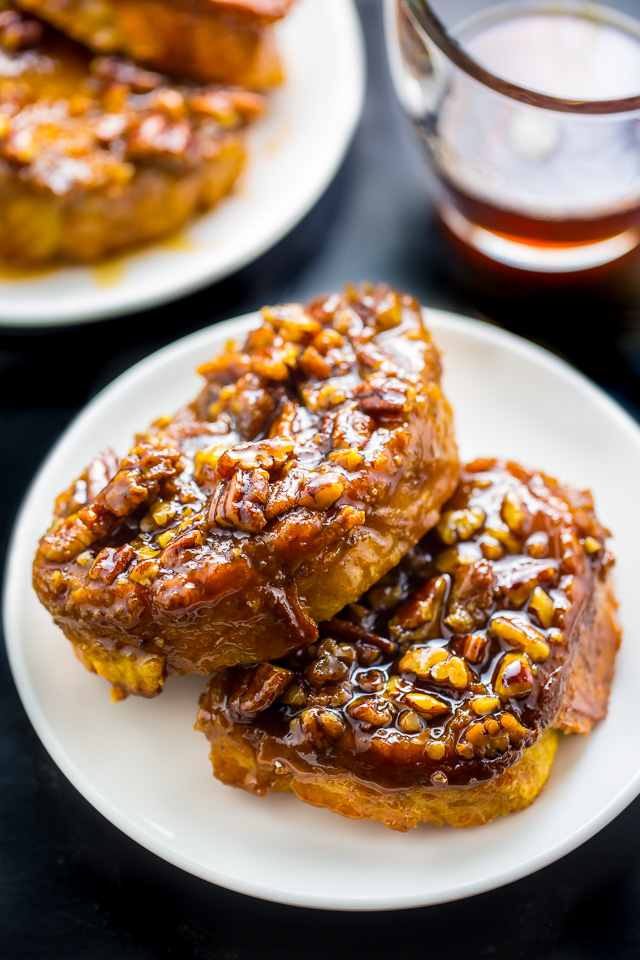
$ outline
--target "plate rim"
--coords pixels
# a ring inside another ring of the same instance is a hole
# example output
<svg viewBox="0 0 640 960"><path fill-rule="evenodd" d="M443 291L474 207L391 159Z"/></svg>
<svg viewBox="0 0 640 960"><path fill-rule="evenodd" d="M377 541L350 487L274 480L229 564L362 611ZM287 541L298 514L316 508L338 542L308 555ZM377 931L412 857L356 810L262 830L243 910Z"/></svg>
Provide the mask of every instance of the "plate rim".
<svg viewBox="0 0 640 960"><path fill-rule="evenodd" d="M88 310L82 306L82 300L69 304L68 294L64 294L57 307L54 299L43 302L34 310L34 303L27 300L24 309L19 301L4 306L0 296L0 328L45 330L51 328L86 324L114 317L137 313L172 302L215 284L235 274L264 255L286 237L311 211L322 198L337 175L358 129L363 111L367 87L367 56L362 26L354 0L334 0L332 15L341 18L340 30L345 45L350 51L352 86L349 92L349 109L344 118L342 128L331 142L332 151L323 174L307 193L304 203L291 210L287 216L259 242L248 246L246 250L222 268L200 274L178 283L169 290L137 294L128 298L114 294L111 302L107 290L102 290L99 299L109 301L101 304L96 296L92 307ZM101 267L100 263L87 265L77 264L61 265L60 269L80 270ZM131 251L130 256L145 254L165 238L160 238L157 242L143 245L140 249ZM199 222L207 211L184 226ZM0 275L0 294L4 282ZM124 252L121 257L126 261L128 253Z"/></svg>
<svg viewBox="0 0 640 960"><path fill-rule="evenodd" d="M204 343L217 333L222 337L225 330L233 330L232 337L243 333L259 315L258 310L206 327L168 344L131 366L98 392L73 419L54 443L33 477L18 509L8 544L2 592L5 646L12 676L25 712L39 739L58 768L74 787L101 815L135 842L167 862L203 880L242 894L268 901L294 906L344 912L365 912L417 908L455 901L493 890L530 875L567 855L604 828L640 794L640 768L597 814L549 848L523 862L480 879L447 886L434 895L362 897L354 896L337 904L324 894L306 894L299 896L267 884L227 875L213 865L204 865L187 855L179 856L155 834L145 832L96 788L77 765L49 726L31 684L28 668L21 654L17 591L11 592L11 571L21 550L23 528L28 528L30 501L38 501L39 487L45 483L47 470L86 419L91 420L95 409L109 402L113 392L127 388L129 381L164 364L167 355L190 351L200 340ZM491 345L505 345L512 351L536 362L591 396L640 448L640 426L628 412L600 387L564 360L537 344L493 324L441 309L422 307L437 342L438 329L445 326Z"/></svg>

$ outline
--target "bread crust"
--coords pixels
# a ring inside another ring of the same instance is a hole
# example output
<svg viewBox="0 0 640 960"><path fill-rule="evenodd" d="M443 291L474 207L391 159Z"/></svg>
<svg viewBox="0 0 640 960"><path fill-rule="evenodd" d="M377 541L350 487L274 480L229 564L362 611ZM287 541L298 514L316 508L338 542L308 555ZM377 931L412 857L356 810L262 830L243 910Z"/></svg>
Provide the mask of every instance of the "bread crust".
<svg viewBox="0 0 640 960"><path fill-rule="evenodd" d="M20 7L50 22L59 29L99 53L121 54L161 71L205 82L220 82L258 88L269 87L281 83L285 76L274 38L273 24L288 12L294 0L17 0Z"/></svg>
<svg viewBox="0 0 640 960"><path fill-rule="evenodd" d="M0 259L41 266L56 261L90 262L173 232L196 213L210 208L230 192L245 162L245 130L266 105L259 95L229 88L180 85L118 58L94 58L74 43L0 0L0 233Z"/></svg>
<svg viewBox="0 0 640 960"><path fill-rule="evenodd" d="M286 304L263 310L263 324L241 344L201 367L206 385L194 404L146 432L121 462L111 454L101 455L58 502L56 523L42 540L34 564L34 586L85 664L108 678L119 691L151 695L160 691L166 673L210 672L232 663L253 663L305 647L317 637L317 623L355 599L384 573L437 521L441 507L457 483L458 465L451 411L440 387L440 362L416 301L387 287L364 286L302 305ZM145 670L136 670L135 649Z"/></svg>
<svg viewBox="0 0 640 960"><path fill-rule="evenodd" d="M606 532L596 519L590 494L570 490L549 477L514 464L485 459L463 467L459 486L438 524L399 565L355 605L321 627L322 640L308 650L257 668L227 670L211 680L201 703L197 725L210 740L214 774L224 782L263 794L269 789L292 791L305 801L357 818L372 818L402 831L422 820L463 827L528 805L545 784L556 747L556 730L586 732L605 715L620 635L610 571L613 561L605 546Z"/></svg>

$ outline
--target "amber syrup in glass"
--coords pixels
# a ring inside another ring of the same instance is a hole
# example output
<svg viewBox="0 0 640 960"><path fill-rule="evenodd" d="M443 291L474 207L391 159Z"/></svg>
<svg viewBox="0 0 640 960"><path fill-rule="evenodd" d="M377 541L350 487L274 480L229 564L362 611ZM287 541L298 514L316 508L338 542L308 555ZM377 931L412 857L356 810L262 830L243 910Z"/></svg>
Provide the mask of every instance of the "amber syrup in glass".
<svg viewBox="0 0 640 960"><path fill-rule="evenodd" d="M572 273L597 268L625 257L640 245L640 111L612 112L595 115L556 111L521 103L486 88L466 74L456 72L440 108L435 135L431 140L433 159L443 187L439 204L440 217L455 237L481 255L510 267L552 274ZM640 94L640 23L591 4L552 7L517 3L504 5L464 24L457 34L464 49L495 75L543 94L580 101L615 101Z"/></svg>

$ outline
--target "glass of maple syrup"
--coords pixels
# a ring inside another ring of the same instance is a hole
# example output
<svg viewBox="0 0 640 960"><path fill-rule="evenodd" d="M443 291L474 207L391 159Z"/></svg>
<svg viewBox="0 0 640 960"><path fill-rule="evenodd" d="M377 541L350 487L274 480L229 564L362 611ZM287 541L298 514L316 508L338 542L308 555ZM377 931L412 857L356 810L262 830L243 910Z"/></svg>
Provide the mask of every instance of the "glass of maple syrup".
<svg viewBox="0 0 640 960"><path fill-rule="evenodd" d="M512 268L546 274L572 274L614 263L640 247L640 23L629 14L635 9L640 13L640 0L601 5L583 0L518 0L489 5L468 0L441 0L442 14L426 0L385 0L388 52L395 88L437 175L437 209L441 220L459 242L491 261ZM448 25L443 17L470 12L470 16Z"/></svg>

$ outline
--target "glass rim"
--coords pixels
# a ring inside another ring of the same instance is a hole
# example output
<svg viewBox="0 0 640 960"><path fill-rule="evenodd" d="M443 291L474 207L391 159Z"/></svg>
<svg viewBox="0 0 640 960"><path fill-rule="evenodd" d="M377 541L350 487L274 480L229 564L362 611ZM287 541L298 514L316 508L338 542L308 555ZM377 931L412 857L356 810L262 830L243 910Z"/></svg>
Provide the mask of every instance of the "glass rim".
<svg viewBox="0 0 640 960"><path fill-rule="evenodd" d="M401 6L408 10L420 30L431 40L444 56L458 68L479 83L502 95L526 104L543 109L577 115L597 115L618 114L640 110L640 93L621 98L585 101L559 97L539 92L497 76L464 50L459 41L454 37L436 14L427 0L400 0Z"/></svg>

